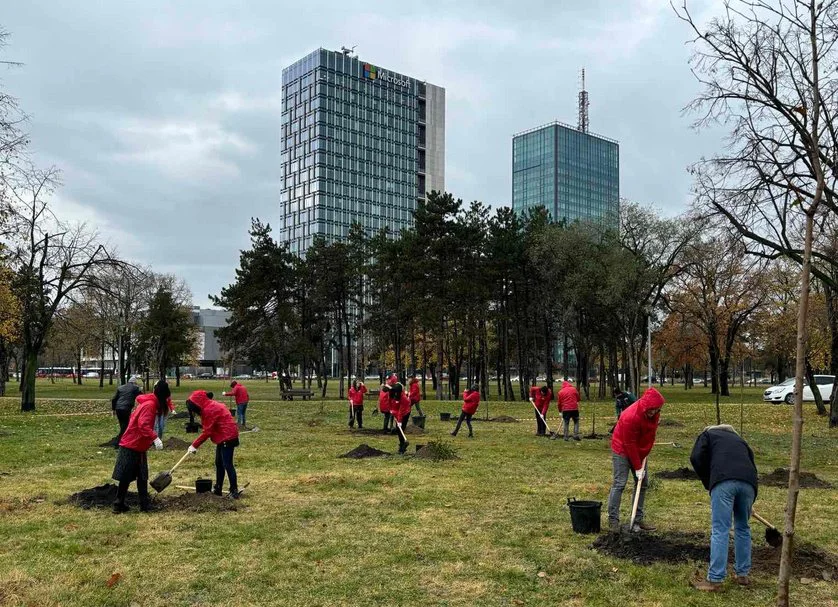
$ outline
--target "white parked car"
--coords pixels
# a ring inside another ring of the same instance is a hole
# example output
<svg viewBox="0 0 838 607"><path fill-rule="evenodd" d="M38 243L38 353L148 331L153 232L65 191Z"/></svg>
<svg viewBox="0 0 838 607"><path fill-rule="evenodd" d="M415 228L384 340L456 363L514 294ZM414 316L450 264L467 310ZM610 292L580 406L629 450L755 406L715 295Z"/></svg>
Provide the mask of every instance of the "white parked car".
<svg viewBox="0 0 838 607"><path fill-rule="evenodd" d="M764 402L779 403L784 402L791 405L794 401L794 390L795 378L790 378L780 384L767 389L764 393L763 398ZM831 397L832 389L835 377L831 375L815 375L814 379L824 402L828 402ZM814 401L814 395L811 388L804 379L803 401Z"/></svg>

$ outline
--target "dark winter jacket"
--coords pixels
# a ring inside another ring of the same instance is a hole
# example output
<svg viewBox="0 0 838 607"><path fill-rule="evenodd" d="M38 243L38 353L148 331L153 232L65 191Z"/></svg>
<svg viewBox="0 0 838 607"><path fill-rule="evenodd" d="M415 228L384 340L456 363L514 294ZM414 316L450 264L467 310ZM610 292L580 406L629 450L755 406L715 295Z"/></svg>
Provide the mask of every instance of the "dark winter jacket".
<svg viewBox="0 0 838 607"><path fill-rule="evenodd" d="M758 490L758 478L752 450L744 439L738 435L732 426L726 425L708 426L697 438L690 457L691 464L707 490L711 491L716 484L729 480L738 480L746 482L752 485L756 494Z"/></svg>
<svg viewBox="0 0 838 607"><path fill-rule="evenodd" d="M141 394L141 389L135 384L129 382L118 387L114 396L111 401L113 410L120 410L131 411L134 406L136 398Z"/></svg>
<svg viewBox="0 0 838 607"><path fill-rule="evenodd" d="M615 401L615 408L618 418L621 413L636 401L636 396L632 393L628 391L620 393L616 398Z"/></svg>

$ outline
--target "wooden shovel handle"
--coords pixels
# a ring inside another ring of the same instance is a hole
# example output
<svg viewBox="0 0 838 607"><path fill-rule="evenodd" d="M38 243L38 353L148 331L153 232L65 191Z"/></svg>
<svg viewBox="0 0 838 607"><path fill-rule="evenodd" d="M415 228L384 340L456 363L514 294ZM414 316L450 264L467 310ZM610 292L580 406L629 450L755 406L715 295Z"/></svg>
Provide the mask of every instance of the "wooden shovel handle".
<svg viewBox="0 0 838 607"><path fill-rule="evenodd" d="M767 528L772 529L776 531L776 527L770 523L770 522L754 511L752 511L752 516L758 521L767 527Z"/></svg>
<svg viewBox="0 0 838 607"><path fill-rule="evenodd" d="M396 425L399 432L402 438L406 443L407 441L406 437L402 429L401 423L398 421L396 421Z"/></svg>
<svg viewBox="0 0 838 607"><path fill-rule="evenodd" d="M172 474L177 467L190 455L188 451L184 455L173 467L169 472L169 474Z"/></svg>
<svg viewBox="0 0 838 607"><path fill-rule="evenodd" d="M630 533L633 529L637 511L639 503L640 492L642 489L642 485L643 479L638 479L637 485L633 501L630 523L629 529ZM644 478L646 473L646 466L647 458L644 458L642 463L640 469L643 472Z"/></svg>

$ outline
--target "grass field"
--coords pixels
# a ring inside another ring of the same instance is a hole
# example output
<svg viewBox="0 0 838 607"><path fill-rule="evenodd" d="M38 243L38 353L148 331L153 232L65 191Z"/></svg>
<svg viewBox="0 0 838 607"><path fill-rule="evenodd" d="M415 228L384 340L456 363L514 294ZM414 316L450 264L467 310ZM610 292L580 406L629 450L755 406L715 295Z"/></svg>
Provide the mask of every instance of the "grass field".
<svg viewBox="0 0 838 607"><path fill-rule="evenodd" d="M0 605L76 606L343 605L555 605L631 606L708 605L766 606L773 603L776 570L754 570L755 586L747 590L728 584L722 596L698 595L686 581L707 563L641 566L597 553L589 547L595 538L571 532L567 497L605 501L611 480L608 442L588 439L578 444L536 438L528 404L490 403L490 415L509 415L527 420L518 424L475 422L475 439L448 436L452 423L439 421L439 411L456 412L455 403L426 402L427 434L409 436L412 445L439 439L458 448L459 461L435 462L397 456L360 460L336 458L362 443L393 453L398 449L396 437L351 433L346 426L344 403L335 401L279 403L254 399L247 413L260 432L243 435L236 455L240 481L252 483L234 512L196 513L168 507L155 513L115 515L105 510L84 510L62 501L74 492L110 481L115 451L96 446L116 433L107 401L66 402L42 399L35 414L19 414L16 399L0 400ZM660 427L659 440L680 442L684 448L656 447L650 458L650 472L686 466L695 435L715 414L706 390L685 391L665 388L664 419L681 421L683 427ZM708 496L698 482L655 480L647 499L648 517L662 532L709 532ZM790 413L789 407L755 404L760 391L753 390L743 411L744 430L763 473L788 464ZM803 489L798 510L798 537L838 555L838 502L835 490ZM808 404L802 468L838 485L836 438ZM835 606L838 584L822 581L803 584L794 579L793 605ZM175 473L175 484L192 484L199 475L211 476L213 448L208 444ZM756 508L766 517L781 524L785 490L762 486ZM582 404L583 430L590 433L592 412L597 412L597 432L603 432L613 412L610 403ZM149 452L150 474L171 467L182 452ZM723 420L740 427L739 404L722 405ZM181 420L171 420L166 435L188 440ZM366 426L379 427L382 420L367 407ZM753 522L755 544L762 544L762 528ZM169 499L183 492L171 486L160 498ZM630 508L628 490L624 496L624 517ZM107 583L116 572L120 577L110 588Z"/></svg>

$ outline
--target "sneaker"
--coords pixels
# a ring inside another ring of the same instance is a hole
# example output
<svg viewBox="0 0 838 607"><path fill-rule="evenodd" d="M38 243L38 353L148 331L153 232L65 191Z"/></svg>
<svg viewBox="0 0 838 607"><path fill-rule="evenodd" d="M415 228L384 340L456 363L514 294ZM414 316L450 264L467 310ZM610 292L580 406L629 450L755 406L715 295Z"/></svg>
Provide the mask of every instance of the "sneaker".
<svg viewBox="0 0 838 607"><path fill-rule="evenodd" d="M581 438L577 435L576 434L573 438L574 441L580 442L581 440Z"/></svg>
<svg viewBox="0 0 838 607"><path fill-rule="evenodd" d="M456 435L458 434L454 431L450 432L450 435L454 437L458 436Z"/></svg>
<svg viewBox="0 0 838 607"><path fill-rule="evenodd" d="M142 512L149 512L153 509L152 508L150 503L144 503L146 504L141 504L139 507L139 511Z"/></svg>
<svg viewBox="0 0 838 607"><path fill-rule="evenodd" d="M741 586L747 587L751 585L751 582L748 576L734 576L734 579L735 583Z"/></svg>
<svg viewBox="0 0 838 607"><path fill-rule="evenodd" d="M468 436L468 438L472 438L473 440L474 436L474 435L470 433Z"/></svg>
<svg viewBox="0 0 838 607"><path fill-rule="evenodd" d="M697 590L707 592L718 592L722 590L722 583L718 582L714 582L704 579L700 580L694 580L690 582L691 586Z"/></svg>
<svg viewBox="0 0 838 607"><path fill-rule="evenodd" d="M634 532L641 531L646 531L650 532L656 530L656 526L647 523L643 521L635 521Z"/></svg>
<svg viewBox="0 0 838 607"><path fill-rule="evenodd" d="M113 513L118 514L124 513L129 511L130 509L126 504L118 502L114 502L112 507Z"/></svg>
<svg viewBox="0 0 838 607"><path fill-rule="evenodd" d="M221 496L223 495L222 488L217 485L213 487L212 492L213 494L217 496Z"/></svg>
<svg viewBox="0 0 838 607"><path fill-rule="evenodd" d="M230 497L234 499L239 499L241 495L242 492L238 490L231 490L229 494Z"/></svg>
<svg viewBox="0 0 838 607"><path fill-rule="evenodd" d="M609 530L613 533L620 533L622 529L621 530L621 525L619 521L609 521Z"/></svg>

